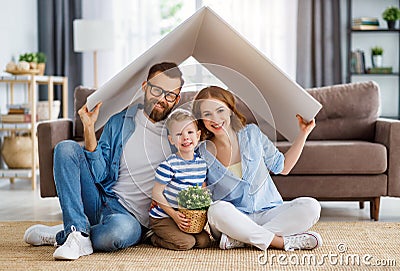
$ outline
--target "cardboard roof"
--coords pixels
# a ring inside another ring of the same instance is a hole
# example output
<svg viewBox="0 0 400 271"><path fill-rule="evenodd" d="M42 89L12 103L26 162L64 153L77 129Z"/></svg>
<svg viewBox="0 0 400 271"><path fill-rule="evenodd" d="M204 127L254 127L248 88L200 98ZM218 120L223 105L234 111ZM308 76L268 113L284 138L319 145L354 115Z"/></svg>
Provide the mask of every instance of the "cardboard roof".
<svg viewBox="0 0 400 271"><path fill-rule="evenodd" d="M96 129L104 125L110 116L120 111L131 103L132 99L141 87L141 83L146 79L149 68L157 62L170 61L180 64L191 56L201 63L211 63L211 65L203 64L206 68L229 88L245 101L250 108L274 127L284 136L290 140L294 139L298 132L298 125L295 116L298 112L307 120L313 119L322 106L301 87L277 67L266 57L212 10L208 7L203 7L154 45L125 68L102 86L88 98L88 109L93 108L98 102L104 101L96 125Z"/></svg>

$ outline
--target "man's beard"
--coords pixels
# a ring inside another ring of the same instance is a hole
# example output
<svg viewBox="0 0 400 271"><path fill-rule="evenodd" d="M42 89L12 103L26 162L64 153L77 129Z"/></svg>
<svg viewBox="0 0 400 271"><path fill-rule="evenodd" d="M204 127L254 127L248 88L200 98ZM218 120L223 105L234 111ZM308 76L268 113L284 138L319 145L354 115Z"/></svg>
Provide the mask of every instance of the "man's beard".
<svg viewBox="0 0 400 271"><path fill-rule="evenodd" d="M158 99L148 99L147 94L148 93L145 93L144 104L144 111L153 121L158 122L163 120L166 119L172 110L173 106L169 107L167 102L163 102L162 100ZM163 107L165 109L161 112L157 111L154 107L155 103Z"/></svg>

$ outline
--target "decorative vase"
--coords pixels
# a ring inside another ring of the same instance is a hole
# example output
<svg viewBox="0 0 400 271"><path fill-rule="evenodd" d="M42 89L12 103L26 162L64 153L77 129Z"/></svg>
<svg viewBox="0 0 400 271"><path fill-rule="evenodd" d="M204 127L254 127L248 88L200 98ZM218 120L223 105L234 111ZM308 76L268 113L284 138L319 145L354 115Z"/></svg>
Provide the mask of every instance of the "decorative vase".
<svg viewBox="0 0 400 271"><path fill-rule="evenodd" d="M382 55L373 55L372 58L372 66L375 67L383 67L383 59Z"/></svg>
<svg viewBox="0 0 400 271"><path fill-rule="evenodd" d="M200 233L204 228L207 221L207 210L191 210L183 208L179 208L179 212L183 213L186 217L186 218L190 219L191 224L190 227L184 230L187 233Z"/></svg>
<svg viewBox="0 0 400 271"><path fill-rule="evenodd" d="M14 134L10 135L12 136L4 137L4 141L2 147L2 154L4 161L8 167L8 168L13 169L17 169L32 168L32 136L19 136Z"/></svg>
<svg viewBox="0 0 400 271"><path fill-rule="evenodd" d="M54 100L52 106L52 115L53 116L49 117L49 102L47 101L41 101L37 102L37 116L39 121L48 120L50 119L53 120L57 119L59 115L60 110L60 106L61 104L59 100Z"/></svg>
<svg viewBox="0 0 400 271"><path fill-rule="evenodd" d="M30 68L31 69L37 69L37 63L35 62L29 62Z"/></svg>
<svg viewBox="0 0 400 271"><path fill-rule="evenodd" d="M45 69L45 65L47 64L43 63L39 63L38 62L37 67L39 71L39 75L44 75Z"/></svg>
<svg viewBox="0 0 400 271"><path fill-rule="evenodd" d="M387 21L388 29L392 30L396 28L395 27L396 21L388 21L387 19L386 23Z"/></svg>

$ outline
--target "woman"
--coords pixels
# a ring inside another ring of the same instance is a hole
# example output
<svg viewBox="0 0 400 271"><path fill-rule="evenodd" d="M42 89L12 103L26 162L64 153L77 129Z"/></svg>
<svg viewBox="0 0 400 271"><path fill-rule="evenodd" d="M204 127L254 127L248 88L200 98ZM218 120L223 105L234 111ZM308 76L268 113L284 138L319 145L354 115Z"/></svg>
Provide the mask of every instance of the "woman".
<svg viewBox="0 0 400 271"><path fill-rule="evenodd" d="M208 215L209 224L214 238L220 239L220 249L227 249L244 246L250 244L264 250L270 247L287 250L304 249L313 249L322 245L321 236L317 233L308 231L319 219L321 207L316 199L304 197L284 203L269 174L269 170L276 174L288 174L296 163L302 151L307 137L315 126L315 119L307 123L297 114L300 131L290 149L283 155L261 131L255 124L246 125L246 119L236 108L234 96L228 91L216 86L211 86L201 90L196 97L193 106L193 112L199 121L199 127L202 131L202 141L198 150L200 154L206 161L208 168L207 183L213 194L214 204L209 208Z"/></svg>

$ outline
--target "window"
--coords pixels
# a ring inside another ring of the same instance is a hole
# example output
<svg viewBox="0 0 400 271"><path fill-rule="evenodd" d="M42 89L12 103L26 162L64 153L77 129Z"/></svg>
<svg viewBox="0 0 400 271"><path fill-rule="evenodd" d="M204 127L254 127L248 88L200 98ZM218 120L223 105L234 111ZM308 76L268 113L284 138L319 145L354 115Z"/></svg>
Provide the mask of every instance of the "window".
<svg viewBox="0 0 400 271"><path fill-rule="evenodd" d="M83 10L84 18L91 19L112 19L114 23L116 36L115 47L112 52L102 52L98 53L99 61L99 80L100 86L143 53L171 30L193 14L197 8L206 5L210 7L247 39L259 50L270 59L294 80L296 75L296 32L297 10L297 0L256 0L248 1L226 0L222 1L202 0L129 0L110 1L104 0L84 0ZM84 54L84 85L92 85L86 82L92 80L92 66L91 54Z"/></svg>

